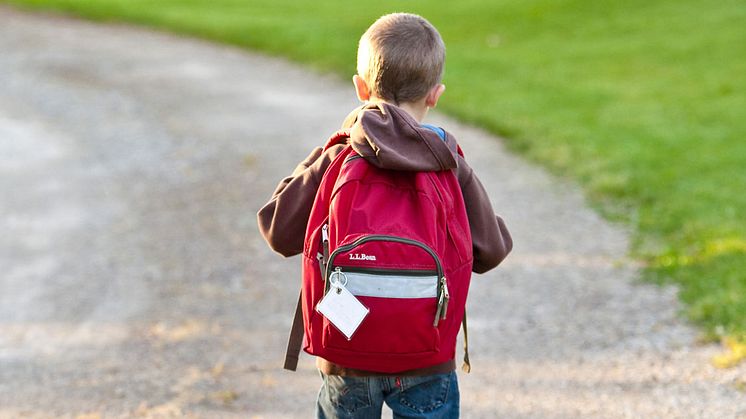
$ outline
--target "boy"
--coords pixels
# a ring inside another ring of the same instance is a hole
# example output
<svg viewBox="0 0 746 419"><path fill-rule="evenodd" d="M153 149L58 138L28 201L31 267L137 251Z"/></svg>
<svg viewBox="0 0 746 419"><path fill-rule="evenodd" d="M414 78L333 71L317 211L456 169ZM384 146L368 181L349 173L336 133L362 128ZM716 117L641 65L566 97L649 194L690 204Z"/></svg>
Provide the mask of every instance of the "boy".
<svg viewBox="0 0 746 419"><path fill-rule="evenodd" d="M421 16L397 13L381 17L365 32L359 43L357 69L353 82L358 98L365 104L348 115L342 126L351 130L347 144L335 145L325 150L317 148L279 185L270 201L258 212L258 222L261 233L272 249L285 256L302 253L307 224L321 179L329 165L348 145L375 167L390 170L415 171L454 171L461 189L472 238L473 256L472 272L483 273L497 266L512 249L512 240L501 218L495 215L485 191L472 170L458 153L455 139L440 128L421 124L429 109L436 105L446 87L441 83L446 49L437 30ZM322 418L352 417L357 418L380 417L383 402L387 403L397 417L458 418L459 396L454 360L392 374L348 368L317 357L317 366L324 380L317 402L317 417Z"/></svg>

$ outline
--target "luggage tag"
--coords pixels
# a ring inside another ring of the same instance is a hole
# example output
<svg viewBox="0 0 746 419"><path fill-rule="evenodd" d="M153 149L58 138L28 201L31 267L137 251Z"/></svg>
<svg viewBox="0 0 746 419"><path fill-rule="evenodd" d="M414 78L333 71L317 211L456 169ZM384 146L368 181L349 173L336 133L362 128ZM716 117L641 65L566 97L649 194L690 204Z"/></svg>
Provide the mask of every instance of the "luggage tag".
<svg viewBox="0 0 746 419"><path fill-rule="evenodd" d="M316 306L316 311L323 315L349 340L369 312L369 309L362 304L356 297L345 288L347 281L346 276L338 269L329 276L330 288L327 293Z"/></svg>

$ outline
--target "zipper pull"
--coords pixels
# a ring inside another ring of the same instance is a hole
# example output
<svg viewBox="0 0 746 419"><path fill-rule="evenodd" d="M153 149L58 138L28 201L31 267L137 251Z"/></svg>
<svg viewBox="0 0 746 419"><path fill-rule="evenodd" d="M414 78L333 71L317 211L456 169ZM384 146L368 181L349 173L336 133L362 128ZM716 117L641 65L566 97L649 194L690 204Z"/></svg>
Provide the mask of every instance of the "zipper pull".
<svg viewBox="0 0 746 419"><path fill-rule="evenodd" d="M323 254L319 252L317 252L317 259L322 280L325 280L326 269L326 265Z"/></svg>
<svg viewBox="0 0 746 419"><path fill-rule="evenodd" d="M320 264L323 265L323 271L322 276L326 281L327 267L329 260L329 236L328 231L329 227L327 223L322 226L322 259L320 259Z"/></svg>
<svg viewBox="0 0 746 419"><path fill-rule="evenodd" d="M437 307L435 316L433 324L434 327L437 327L441 318L443 309L444 296L442 292L441 292L438 299Z"/></svg>
<svg viewBox="0 0 746 419"><path fill-rule="evenodd" d="M443 306L440 319L445 319L447 314L448 304L450 297L446 279L444 276L441 280L441 290L443 298Z"/></svg>
<svg viewBox="0 0 746 419"><path fill-rule="evenodd" d="M448 304L450 297L449 291L447 286L447 282L445 277L440 278L440 292L438 298L436 313L433 325L434 327L438 326L439 321L445 319L447 314Z"/></svg>

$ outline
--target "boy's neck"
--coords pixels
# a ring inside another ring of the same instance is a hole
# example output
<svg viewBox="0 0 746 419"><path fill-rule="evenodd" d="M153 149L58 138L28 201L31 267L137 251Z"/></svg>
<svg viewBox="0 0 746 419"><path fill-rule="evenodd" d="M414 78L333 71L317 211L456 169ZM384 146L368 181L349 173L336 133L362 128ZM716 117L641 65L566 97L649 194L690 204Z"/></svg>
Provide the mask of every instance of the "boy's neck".
<svg viewBox="0 0 746 419"><path fill-rule="evenodd" d="M423 105L421 106L417 103L414 104L407 102L399 104L399 107L403 109L413 117L417 122L422 123L427 115L429 108Z"/></svg>
<svg viewBox="0 0 746 419"><path fill-rule="evenodd" d="M423 100L421 104L420 102L404 102L397 104L385 100L379 99L375 99L371 98L370 102L384 102L398 107L404 110L418 122L421 123L423 122L428 112L429 108L425 105Z"/></svg>

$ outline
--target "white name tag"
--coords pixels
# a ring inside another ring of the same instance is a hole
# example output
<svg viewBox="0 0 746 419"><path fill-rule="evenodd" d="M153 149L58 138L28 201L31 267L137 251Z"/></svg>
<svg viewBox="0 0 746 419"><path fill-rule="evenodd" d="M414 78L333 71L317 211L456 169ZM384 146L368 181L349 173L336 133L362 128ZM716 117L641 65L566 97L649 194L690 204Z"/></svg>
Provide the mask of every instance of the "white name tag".
<svg viewBox="0 0 746 419"><path fill-rule="evenodd" d="M349 341L370 310L366 307L340 283L333 283L329 291L316 306L316 311L324 315Z"/></svg>

